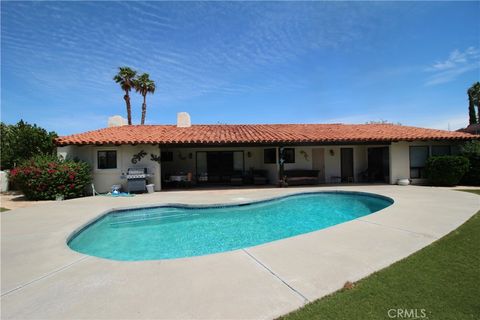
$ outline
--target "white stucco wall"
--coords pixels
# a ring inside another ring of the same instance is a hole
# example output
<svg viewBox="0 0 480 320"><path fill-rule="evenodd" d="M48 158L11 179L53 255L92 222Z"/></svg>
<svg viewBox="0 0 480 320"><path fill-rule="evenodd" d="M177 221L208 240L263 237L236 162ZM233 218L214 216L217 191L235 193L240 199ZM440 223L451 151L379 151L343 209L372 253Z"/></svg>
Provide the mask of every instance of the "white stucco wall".
<svg viewBox="0 0 480 320"><path fill-rule="evenodd" d="M57 148L57 153L67 159L78 159L87 162L92 166L93 182L97 191L102 193L111 191L111 186L115 184L120 184L126 191L126 180L121 178L122 173L126 173L128 168L135 167L141 168L146 167L149 173L153 174L153 177L149 178L147 183L151 183L155 184L155 190L159 191L161 187L160 180L161 174L160 165L156 162L150 160L150 154L160 155L160 150L158 146L150 145L123 145L121 146L108 145L104 146L67 146ZM98 169L97 158L98 151L106 151L113 150L117 151L117 169ZM143 149L147 154L143 159L136 164L131 163L132 156L142 151Z"/></svg>
<svg viewBox="0 0 480 320"><path fill-rule="evenodd" d="M300 169L312 169L312 147L306 147L300 146L302 147L295 147L295 163L286 163L284 166L285 170Z"/></svg>
<svg viewBox="0 0 480 320"><path fill-rule="evenodd" d="M264 164L264 149L277 147L272 146L256 147L194 148L164 148L163 151L173 151L173 162L163 162L161 168L158 163L150 160L150 154L160 155L160 147L152 145L126 145L118 146L110 145L108 146L66 146L57 148L58 154L68 159L77 158L88 163L92 166L95 188L100 192L108 192L113 184L126 185L126 181L119 177L130 167L147 167L149 172L155 174L147 183L154 183L156 191L161 189L161 175L174 174L180 172L191 172L196 177L196 151L244 151L244 168L246 172L252 168L266 170L271 184L276 184L278 180L278 164ZM321 145L317 146L295 146L295 163L285 164L285 170L296 169L312 169L312 148L324 148L325 180L328 183L332 181L332 177L341 175L341 148L353 148L355 182L358 182L359 174L368 168L368 148L375 147L380 147L384 145L354 145L338 146ZM451 142L425 141L406 142L393 142L389 147L390 167L390 183L395 184L398 179L410 178L410 169L409 146L456 145ZM97 162L97 152L103 150L117 150L117 169L98 169ZM131 164L132 156L142 150L148 153L138 164ZM412 183L422 183L421 179L416 179Z"/></svg>
<svg viewBox="0 0 480 320"><path fill-rule="evenodd" d="M411 142L402 141L398 142L393 142L390 146L390 184L396 184L399 179L410 179L410 146L426 146L430 147L430 153L431 151L431 147L434 146L446 145L457 146L461 145L461 142L443 141L417 141ZM413 179L412 182L414 184L421 184L427 182L423 179Z"/></svg>
<svg viewBox="0 0 480 320"><path fill-rule="evenodd" d="M394 184L400 179L410 179L409 154L409 142L395 142L390 145L390 183Z"/></svg>

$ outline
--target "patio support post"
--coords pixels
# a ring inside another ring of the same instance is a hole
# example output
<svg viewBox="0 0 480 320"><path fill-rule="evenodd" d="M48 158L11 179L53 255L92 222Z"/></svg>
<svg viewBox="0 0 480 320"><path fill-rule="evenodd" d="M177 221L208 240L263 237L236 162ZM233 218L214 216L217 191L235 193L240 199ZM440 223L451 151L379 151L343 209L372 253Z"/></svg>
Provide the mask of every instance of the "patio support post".
<svg viewBox="0 0 480 320"><path fill-rule="evenodd" d="M278 152L278 162L279 168L278 173L279 171L279 181L278 183L280 187L286 186L286 182L284 180L284 161L285 163L284 154L284 147L279 147Z"/></svg>

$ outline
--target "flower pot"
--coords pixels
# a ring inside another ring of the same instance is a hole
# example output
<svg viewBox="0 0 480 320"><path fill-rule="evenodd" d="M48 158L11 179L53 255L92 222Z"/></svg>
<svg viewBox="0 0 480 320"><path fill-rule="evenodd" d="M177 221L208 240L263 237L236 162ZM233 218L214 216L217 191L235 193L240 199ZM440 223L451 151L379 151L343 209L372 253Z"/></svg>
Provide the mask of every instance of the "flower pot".
<svg viewBox="0 0 480 320"><path fill-rule="evenodd" d="M402 186L406 186L410 184L410 180L405 178L401 178L403 179L398 179L397 182L398 185Z"/></svg>

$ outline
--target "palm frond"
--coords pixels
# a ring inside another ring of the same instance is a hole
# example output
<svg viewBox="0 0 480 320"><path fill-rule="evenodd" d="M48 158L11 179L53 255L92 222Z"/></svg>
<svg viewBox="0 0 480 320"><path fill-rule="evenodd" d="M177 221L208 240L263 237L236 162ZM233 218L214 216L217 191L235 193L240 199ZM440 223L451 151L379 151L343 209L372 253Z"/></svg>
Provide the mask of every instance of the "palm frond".
<svg viewBox="0 0 480 320"><path fill-rule="evenodd" d="M133 80L133 86L137 92L141 93L144 96L149 93L154 93L155 91L155 82L149 78L149 74L145 73L142 74L134 79Z"/></svg>

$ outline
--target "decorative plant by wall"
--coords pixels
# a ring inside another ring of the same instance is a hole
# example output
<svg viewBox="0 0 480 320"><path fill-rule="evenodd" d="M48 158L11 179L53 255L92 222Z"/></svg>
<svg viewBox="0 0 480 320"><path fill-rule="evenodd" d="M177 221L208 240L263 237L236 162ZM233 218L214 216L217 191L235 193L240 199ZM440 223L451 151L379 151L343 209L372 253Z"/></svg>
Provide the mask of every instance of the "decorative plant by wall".
<svg viewBox="0 0 480 320"><path fill-rule="evenodd" d="M309 156L304 150L300 150L300 151L299 153L304 156L305 160L308 161L309 161Z"/></svg>
<svg viewBox="0 0 480 320"><path fill-rule="evenodd" d="M143 150L140 151L140 152L136 154L132 157L131 162L134 164L138 163L143 158L148 154Z"/></svg>
<svg viewBox="0 0 480 320"><path fill-rule="evenodd" d="M285 149L284 147L280 147L279 150L279 186L281 187L285 187L289 185L286 182L286 177L284 174L285 153Z"/></svg>
<svg viewBox="0 0 480 320"><path fill-rule="evenodd" d="M151 156L150 160L156 162L160 164L161 162L161 157L159 154L158 156L154 154L150 154Z"/></svg>

